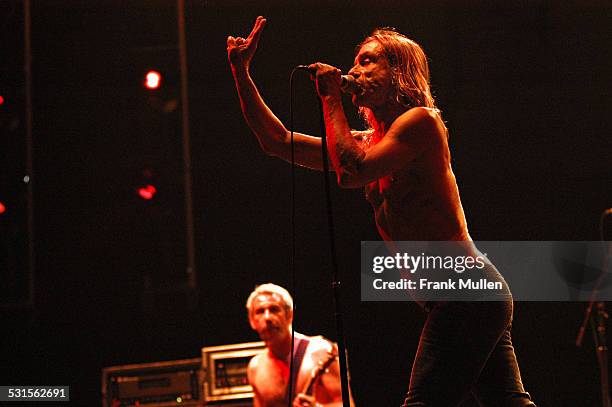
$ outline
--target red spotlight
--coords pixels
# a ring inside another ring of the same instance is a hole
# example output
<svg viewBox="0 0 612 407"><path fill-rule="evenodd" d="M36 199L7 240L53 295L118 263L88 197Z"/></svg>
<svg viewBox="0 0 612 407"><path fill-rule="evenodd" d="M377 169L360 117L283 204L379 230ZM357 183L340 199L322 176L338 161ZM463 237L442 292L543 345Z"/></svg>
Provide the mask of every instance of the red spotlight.
<svg viewBox="0 0 612 407"><path fill-rule="evenodd" d="M154 90L159 88L161 83L162 77L160 73L156 71L152 70L148 71L145 77L145 87L151 90Z"/></svg>
<svg viewBox="0 0 612 407"><path fill-rule="evenodd" d="M137 192L140 197L145 200L150 200L154 198L157 192L156 188L152 185L148 184L149 185L143 186L138 188Z"/></svg>
<svg viewBox="0 0 612 407"><path fill-rule="evenodd" d="M1 95L0 96L0 105L3 105L5 101L4 97Z"/></svg>
<svg viewBox="0 0 612 407"><path fill-rule="evenodd" d="M2 203L4 202L0 202L0 214L2 214L6 212L6 206Z"/></svg>

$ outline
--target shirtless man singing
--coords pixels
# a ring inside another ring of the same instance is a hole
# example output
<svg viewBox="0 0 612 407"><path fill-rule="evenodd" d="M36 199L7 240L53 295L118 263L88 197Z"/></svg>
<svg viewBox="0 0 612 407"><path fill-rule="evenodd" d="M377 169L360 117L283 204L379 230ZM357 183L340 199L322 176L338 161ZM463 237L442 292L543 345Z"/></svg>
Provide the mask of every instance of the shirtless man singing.
<svg viewBox="0 0 612 407"><path fill-rule="evenodd" d="M425 53L416 42L391 29L377 29L360 44L349 74L358 88L351 100L368 123L365 131L350 130L343 108L340 69L321 63L311 64L318 94L322 102L330 161L341 188L363 188L374 210L379 235L392 246L392 241L455 241L464 255L476 257L478 252L471 240L451 163L447 131L430 90L428 65ZM502 282L506 291L503 301L483 302L458 302L442 301L420 304L428 313L411 373L408 392L403 406L456 406L472 395L483 406L535 406L524 389L510 335L513 307L512 298L503 278L492 264L488 263L486 269L489 278ZM228 56L245 120L265 153L290 161L290 133L264 102L250 74L250 66L266 21L263 17L258 17L248 38L230 36L227 40ZM321 138L294 133L296 164L319 170L323 168L321 156Z"/></svg>

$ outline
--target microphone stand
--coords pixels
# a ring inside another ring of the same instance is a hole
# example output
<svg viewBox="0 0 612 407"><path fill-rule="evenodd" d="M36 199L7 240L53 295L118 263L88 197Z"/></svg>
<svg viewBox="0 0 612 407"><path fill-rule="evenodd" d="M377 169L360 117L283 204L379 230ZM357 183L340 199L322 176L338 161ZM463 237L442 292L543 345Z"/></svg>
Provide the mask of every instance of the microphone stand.
<svg viewBox="0 0 612 407"><path fill-rule="evenodd" d="M593 321L591 322L595 337L597 338L596 342L596 346L599 366L600 368L601 391L603 403L602 404L606 407L612 407L609 392L608 357L608 351L606 339L606 329L605 322L608 317L608 315L605 309L604 302L598 302L597 305L597 313L596 313L597 327L595 327Z"/></svg>
<svg viewBox="0 0 612 407"><path fill-rule="evenodd" d="M333 291L334 307L334 313L337 335L337 341L340 371L342 403L343 407L351 407L350 398L350 393L348 377L347 353L345 343L343 322L341 308L340 285L338 269L332 206L329 177L329 165L327 157L327 142L322 101L317 95L319 108L321 132L321 150L323 166L323 173L330 244L330 249L332 265L332 281L331 286ZM312 74L317 74L310 67L303 65L299 65L291 72L290 87L291 101L293 100L293 75L296 71L301 70L306 71ZM292 167L295 167L294 161L293 138L293 110L291 102L290 107L291 127L291 157ZM347 90L354 86L354 82L349 79L343 79L342 87ZM289 395L292 391L292 381L293 368L290 368L290 374ZM292 187L294 190L294 173L292 169ZM294 216L292 207L292 229L294 230L293 222ZM295 256L295 244L293 243L293 259ZM288 397L288 405L292 403L291 397Z"/></svg>
<svg viewBox="0 0 612 407"><path fill-rule="evenodd" d="M581 325L575 342L577 347L581 347L587 323L591 326L600 373L602 407L612 407L610 397L608 363L608 351L606 337L606 319L608 319L608 314L605 309L605 303L602 301L596 301L599 288L608 273L608 262L612 248L610 244L606 245L603 233L603 222L605 217L612 212L609 210L604 211L600 219L600 228L601 240L604 245L605 254L604 252L603 268L591 294L591 298L585 313L585 317ZM593 309L596 306L596 311L594 316Z"/></svg>
<svg viewBox="0 0 612 407"><path fill-rule="evenodd" d="M332 264L332 286L334 302L334 315L336 324L340 371L342 399L343 407L350 407L350 395L348 378L347 357L345 342L340 291L340 284L338 269L332 206L329 177L329 167L327 151L327 141L324 118L323 108L321 99L317 97L319 106L321 133L321 143L323 167L323 173L329 233L331 258Z"/></svg>

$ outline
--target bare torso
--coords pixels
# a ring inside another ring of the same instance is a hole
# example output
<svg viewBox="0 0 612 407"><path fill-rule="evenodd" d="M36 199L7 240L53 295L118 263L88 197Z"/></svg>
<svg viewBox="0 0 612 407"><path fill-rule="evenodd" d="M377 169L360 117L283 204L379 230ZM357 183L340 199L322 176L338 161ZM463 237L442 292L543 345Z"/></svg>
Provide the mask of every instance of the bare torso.
<svg viewBox="0 0 612 407"><path fill-rule="evenodd" d="M451 167L449 145L445 134L432 141L431 147L404 168L366 185L365 190L366 199L370 202L375 212L376 223L382 239L399 241L406 240L432 241L437 240L470 240L463 210L455 177ZM376 144L377 140L374 134L355 132L356 138L361 140L362 148L366 150ZM446 129L438 116L440 132L446 133Z"/></svg>
<svg viewBox="0 0 612 407"><path fill-rule="evenodd" d="M255 392L256 406L265 407L285 407L287 403L285 398L289 382L289 361L281 361L273 357L269 351L265 351L252 359L249 365L249 380ZM295 394L302 392L311 373L320 360L324 360L332 349L330 342L320 337L309 337L310 341L303 359L298 376ZM335 388L337 380L329 377L335 370L331 368L332 372L323 374L314 389L314 394L318 402L324 403L334 401L332 394L340 390Z"/></svg>

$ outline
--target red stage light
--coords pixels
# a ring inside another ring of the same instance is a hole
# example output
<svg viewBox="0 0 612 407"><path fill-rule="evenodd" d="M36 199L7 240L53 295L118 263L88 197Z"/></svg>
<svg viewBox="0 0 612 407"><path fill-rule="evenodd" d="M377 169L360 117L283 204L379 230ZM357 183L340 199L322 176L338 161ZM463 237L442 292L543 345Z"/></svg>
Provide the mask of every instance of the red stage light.
<svg viewBox="0 0 612 407"><path fill-rule="evenodd" d="M5 100L3 96L1 94L0 96L0 105L3 105Z"/></svg>
<svg viewBox="0 0 612 407"><path fill-rule="evenodd" d="M149 200L153 199L156 194L157 190L154 186L149 184L150 185L143 186L138 188L137 192L140 197L145 200Z"/></svg>
<svg viewBox="0 0 612 407"><path fill-rule="evenodd" d="M0 214L2 214L6 212L6 207L1 201L0 203Z"/></svg>
<svg viewBox="0 0 612 407"><path fill-rule="evenodd" d="M153 89L158 89L161 83L162 76L159 72L153 70L149 71L148 71L145 77L145 85L148 89L155 90Z"/></svg>

